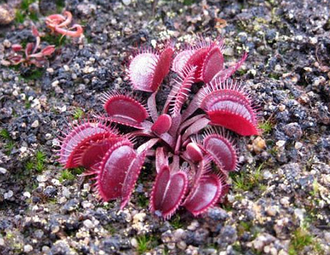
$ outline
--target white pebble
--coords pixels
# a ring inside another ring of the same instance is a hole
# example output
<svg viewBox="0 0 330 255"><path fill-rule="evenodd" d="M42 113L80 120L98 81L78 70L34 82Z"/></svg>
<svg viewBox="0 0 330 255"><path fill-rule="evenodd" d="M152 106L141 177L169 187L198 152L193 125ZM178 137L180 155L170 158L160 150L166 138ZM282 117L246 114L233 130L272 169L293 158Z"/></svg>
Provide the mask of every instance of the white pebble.
<svg viewBox="0 0 330 255"><path fill-rule="evenodd" d="M23 193L23 196L27 198L30 198L31 196L30 192L27 192L27 191Z"/></svg>
<svg viewBox="0 0 330 255"><path fill-rule="evenodd" d="M4 198L7 199L11 198L13 196L13 192L14 191L10 190L4 194Z"/></svg>
<svg viewBox="0 0 330 255"><path fill-rule="evenodd" d="M32 128L37 128L39 125L39 121L37 120L35 120L31 125Z"/></svg>
<svg viewBox="0 0 330 255"><path fill-rule="evenodd" d="M33 247L32 246L28 244L29 245L24 245L24 252L28 253L32 251L33 249Z"/></svg>
<svg viewBox="0 0 330 255"><path fill-rule="evenodd" d="M84 221L83 224L86 228L90 229L94 227L94 225L91 220L88 219Z"/></svg>
<svg viewBox="0 0 330 255"><path fill-rule="evenodd" d="M128 5L131 3L131 0L123 0L123 4L127 6Z"/></svg>
<svg viewBox="0 0 330 255"><path fill-rule="evenodd" d="M0 173L2 174L6 174L7 173L7 169L0 167Z"/></svg>

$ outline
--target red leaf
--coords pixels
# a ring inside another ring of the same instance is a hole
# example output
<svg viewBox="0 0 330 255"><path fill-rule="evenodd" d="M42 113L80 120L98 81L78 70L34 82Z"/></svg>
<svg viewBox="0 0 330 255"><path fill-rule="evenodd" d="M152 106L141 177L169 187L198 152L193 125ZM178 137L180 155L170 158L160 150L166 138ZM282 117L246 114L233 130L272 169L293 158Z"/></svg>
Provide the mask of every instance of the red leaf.
<svg viewBox="0 0 330 255"><path fill-rule="evenodd" d="M217 73L223 69L224 58L220 48L219 46L215 46L211 48L211 49L208 53L204 61L201 73L202 75L201 80L205 83L209 83Z"/></svg>
<svg viewBox="0 0 330 255"><path fill-rule="evenodd" d="M52 54L55 50L55 45L49 45L48 47L47 45L44 49L43 48L41 52L43 56L48 56Z"/></svg>
<svg viewBox="0 0 330 255"><path fill-rule="evenodd" d="M153 92L157 91L158 88L161 84L164 78L168 73L169 72L172 61L174 50L170 45L169 47L168 47L162 51L157 62L157 64L155 67L152 84L151 85L151 91Z"/></svg>
<svg viewBox="0 0 330 255"><path fill-rule="evenodd" d="M195 189L191 191L191 192L183 204L184 207L188 210L195 216L196 216L204 212L216 203L221 195L222 187L221 181L220 181L218 176L214 174L210 174L208 175L202 176L197 185Z"/></svg>
<svg viewBox="0 0 330 255"><path fill-rule="evenodd" d="M123 209L128 202L132 193L140 172L145 160L146 155L146 151L145 151L140 154L137 155L135 159L131 162L131 164L126 172L126 175L123 183L122 188L121 202L120 209Z"/></svg>
<svg viewBox="0 0 330 255"><path fill-rule="evenodd" d="M151 130L155 133L159 135L165 133L171 128L172 122L172 118L167 114L162 114L162 116L161 114L153 125L152 124Z"/></svg>
<svg viewBox="0 0 330 255"><path fill-rule="evenodd" d="M88 123L81 124L76 126L67 134L65 136L61 142L60 157L59 161L64 165L67 167L70 167L71 163L70 164L69 159L74 150L76 149L78 144L82 142L85 139L99 133L113 133L113 129L110 128L100 123L86 122Z"/></svg>
<svg viewBox="0 0 330 255"><path fill-rule="evenodd" d="M175 173L171 172L168 166L164 165L161 169L157 175L156 180L154 184L153 189L151 196L151 208L152 212L156 212L156 214L165 218L170 218L171 216L176 210L180 204L182 199L185 194L187 187L187 177L185 172L180 171Z"/></svg>
<svg viewBox="0 0 330 255"><path fill-rule="evenodd" d="M133 98L125 95L104 93L103 100L105 102L104 107L111 121L121 124L138 128L142 128L141 123L149 117L148 113L144 106L139 102Z"/></svg>
<svg viewBox="0 0 330 255"><path fill-rule="evenodd" d="M122 191L123 185L127 172L130 168L132 162L136 157L136 153L133 148L131 143L127 141L123 141L125 142L120 142L111 147L106 154L103 159L98 170L97 177L96 176L97 181L96 185L99 194L104 201L107 201L122 197Z"/></svg>
<svg viewBox="0 0 330 255"><path fill-rule="evenodd" d="M136 55L130 64L129 69L129 77L132 83L134 89L137 90L149 92L154 92L153 89L153 81L157 64L159 59L159 56L155 54L147 52Z"/></svg>
<svg viewBox="0 0 330 255"><path fill-rule="evenodd" d="M216 133L212 134L209 134L204 137L203 142L203 146L205 150L211 157L214 162L218 165L221 170L228 171L232 171L236 170L237 164L237 156L235 147L232 144L228 139L221 135Z"/></svg>

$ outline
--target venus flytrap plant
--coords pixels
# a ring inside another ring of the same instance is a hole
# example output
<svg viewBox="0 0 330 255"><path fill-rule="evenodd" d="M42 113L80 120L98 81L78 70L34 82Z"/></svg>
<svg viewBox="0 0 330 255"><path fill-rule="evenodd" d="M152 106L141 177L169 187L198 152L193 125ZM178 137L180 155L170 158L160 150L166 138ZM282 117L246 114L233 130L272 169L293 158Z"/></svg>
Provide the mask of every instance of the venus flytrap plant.
<svg viewBox="0 0 330 255"><path fill-rule="evenodd" d="M46 19L46 26L50 29L52 33L56 33L61 34L64 36L76 37L80 37L83 33L83 29L81 25L77 24L75 24L70 27L69 27L72 22L72 16L71 12L67 11L64 11L63 14L55 14L49 15Z"/></svg>
<svg viewBox="0 0 330 255"><path fill-rule="evenodd" d="M121 210L128 202L146 157L155 159L156 178L150 197L150 210L162 218L170 218L181 205L195 216L202 214L222 199L229 189L227 182L228 173L238 169L237 158L238 153L233 140L225 128L244 136L256 135L259 131L257 127L257 114L250 97L243 85L228 79L241 65L245 59L247 54L235 65L224 68L223 45L222 41L208 42L201 40L197 46L190 47L180 52L174 57L175 52L173 45L167 44L162 51L143 50L134 57L129 66L128 73L133 89L151 93L146 103L131 95L114 92L105 92L102 97L106 114L102 116L95 116L95 120L82 122L71 127L62 140L59 154L61 163L67 168L82 166L88 169L87 174L94 175L96 190L103 201L121 199ZM158 111L156 104L156 95L165 76L169 73L170 69L177 73L177 77L162 110ZM204 82L204 85L184 110L192 85L196 82ZM135 129L124 135L112 127L113 123L130 127ZM135 137L145 137L146 142L137 144Z"/></svg>
<svg viewBox="0 0 330 255"><path fill-rule="evenodd" d="M36 27L32 25L32 33L36 40L35 43L28 43L24 49L23 46L19 44L13 44L12 47L13 54L9 56L8 60L11 65L16 65L21 64L28 65L32 65L32 64L38 67L40 67L44 66L47 62L47 57L48 57L53 54L55 50L55 46L53 45L49 45L39 50L40 46L40 41L41 43L40 35Z"/></svg>

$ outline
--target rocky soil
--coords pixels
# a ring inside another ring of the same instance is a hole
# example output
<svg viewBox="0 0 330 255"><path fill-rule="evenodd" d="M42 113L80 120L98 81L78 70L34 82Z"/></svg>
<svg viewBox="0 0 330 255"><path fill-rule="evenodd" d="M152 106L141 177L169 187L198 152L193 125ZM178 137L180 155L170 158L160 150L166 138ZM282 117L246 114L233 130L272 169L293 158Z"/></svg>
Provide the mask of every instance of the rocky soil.
<svg viewBox="0 0 330 255"><path fill-rule="evenodd" d="M84 26L84 37L79 39L62 38L50 36L44 22L46 12L61 11L62 5L14 0L8 8L18 8L19 15L9 25L0 25L0 241L0 254L202 254L269 254L273 255L318 254L330 254L330 4L328 0L271 0L196 1L83 0L68 0L62 3L73 15L75 22ZM231 189L224 202L211 209L201 217L195 218L184 210L180 210L168 221L151 214L148 209L149 197L155 174L152 163L146 164L128 206L120 212L118 202L101 203L93 190L93 180L82 175L82 169L66 170L57 162L58 139L69 122L78 120L101 110L100 94L110 90L124 90L129 88L126 71L130 58L140 44L152 47L156 42L171 39L179 46L192 41L199 35L208 38L225 37L225 56L228 63L235 61L247 50L249 55L242 68L235 74L235 78L244 82L259 108L261 136L236 139L240 152L240 172L230 175ZM30 66L7 66L12 44L34 42L31 32L31 18L38 29L46 34L42 40L44 44L57 43L57 50L45 68Z"/></svg>

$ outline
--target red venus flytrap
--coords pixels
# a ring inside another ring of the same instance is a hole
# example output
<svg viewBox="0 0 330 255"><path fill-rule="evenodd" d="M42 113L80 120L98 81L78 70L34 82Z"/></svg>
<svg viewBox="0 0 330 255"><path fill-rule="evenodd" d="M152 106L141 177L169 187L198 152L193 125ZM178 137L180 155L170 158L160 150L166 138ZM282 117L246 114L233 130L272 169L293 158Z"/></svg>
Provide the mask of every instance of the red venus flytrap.
<svg viewBox="0 0 330 255"><path fill-rule="evenodd" d="M145 105L135 97L114 92L103 93L105 116L96 116L95 120L77 124L65 135L61 142L60 161L66 168L81 166L86 167L95 178L96 191L104 201L120 199L122 209L128 202L146 157L155 158L155 167L157 174L150 197L150 210L163 218L170 218L179 206L183 206L195 216L202 214L218 202L228 191L227 177L228 172L237 170L237 150L225 128L244 136L257 135L257 115L247 91L241 84L228 79L242 64L246 58L247 54L237 63L225 69L222 40L208 43L203 40L196 46L192 46L180 52L174 58L175 50L170 43L161 51L144 50L134 57L128 69L129 76L133 89L151 93ZM177 73L177 77L164 105L160 113L156 106L156 95L165 76L169 73L170 69ZM194 82L205 82L200 90L187 106L188 95ZM123 135L111 126L112 122L134 128L130 133ZM135 137L144 137L148 140L141 144L133 143Z"/></svg>

